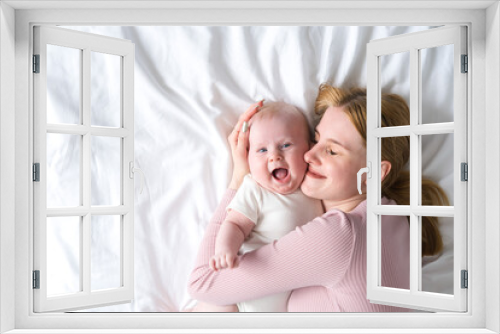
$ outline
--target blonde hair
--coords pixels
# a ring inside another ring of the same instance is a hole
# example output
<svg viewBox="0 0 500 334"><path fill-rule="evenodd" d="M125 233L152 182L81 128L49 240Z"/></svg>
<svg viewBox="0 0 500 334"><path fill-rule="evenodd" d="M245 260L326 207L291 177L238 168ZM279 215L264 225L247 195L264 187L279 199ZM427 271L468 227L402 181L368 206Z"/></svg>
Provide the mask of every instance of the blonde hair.
<svg viewBox="0 0 500 334"><path fill-rule="evenodd" d="M394 200L399 205L410 205L410 200L409 196L410 182L409 172L403 168L408 163L410 152L410 144L408 136L382 138L382 161L387 161L391 163L391 169L382 182L382 195ZM321 116L330 107L341 107L347 115L361 136L366 148L366 128L367 100L366 89L360 88L343 89L331 86L327 84L321 84L315 106L315 113ZM409 125L410 116L409 109L404 99L399 95L382 93L381 98L381 127ZM442 251L443 246L441 234L439 230L437 217L422 217L422 255L433 255ZM439 185L430 179L422 178L422 205L449 205L447 195Z"/></svg>

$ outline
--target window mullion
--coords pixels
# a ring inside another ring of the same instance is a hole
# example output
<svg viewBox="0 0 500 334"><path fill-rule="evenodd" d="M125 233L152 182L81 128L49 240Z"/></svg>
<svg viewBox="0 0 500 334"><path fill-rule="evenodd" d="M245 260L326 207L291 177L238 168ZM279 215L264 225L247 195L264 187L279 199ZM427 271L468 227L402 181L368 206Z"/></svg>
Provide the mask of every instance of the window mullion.
<svg viewBox="0 0 500 334"><path fill-rule="evenodd" d="M121 249L122 267L122 285L128 291L133 299L133 282L134 278L133 261L133 240L134 194L134 185L133 181L129 176L129 163L134 161L134 144L133 140L134 114L133 110L134 102L133 84L134 80L134 70L133 70L135 58L134 53L130 52L121 58L122 71L121 104L122 121L121 125L124 131L131 131L132 135L123 136L122 145L122 153L121 158L122 168L121 175L122 197L122 205L128 210L127 214L122 216L122 245Z"/></svg>
<svg viewBox="0 0 500 334"><path fill-rule="evenodd" d="M91 169L91 151L90 114L91 110L90 83L90 53L89 49L83 49L82 70L82 95L81 99L82 103L82 124L84 129L86 130L82 138L82 175L82 206L89 209L91 205L91 177L90 173Z"/></svg>
<svg viewBox="0 0 500 334"><path fill-rule="evenodd" d="M123 138L130 135L131 133L130 129L118 128L94 127L82 125L64 124L46 124L46 129L47 133L67 134L76 135L84 135L88 133L94 136L121 137Z"/></svg>
<svg viewBox="0 0 500 334"><path fill-rule="evenodd" d="M445 123L422 124L411 126L405 126L389 127L377 128L373 130L373 135L379 138L395 137L404 136L409 136L411 132L420 135L430 135L445 134L454 133L455 126L453 122L447 122Z"/></svg>
<svg viewBox="0 0 500 334"><path fill-rule="evenodd" d="M91 234L91 217L90 213L91 201L91 153L90 114L91 110L90 101L90 49L84 48L82 55L82 65L81 69L82 73L82 83L81 92L82 110L81 114L83 127L87 129L86 133L82 137L82 188L82 205L86 213L82 218L82 227L81 254L82 258L81 265L82 267L80 272L82 277L83 293L90 293L91 289L91 273L90 269L91 255L91 250L90 248L91 242L90 238Z"/></svg>
<svg viewBox="0 0 500 334"><path fill-rule="evenodd" d="M91 219L90 214L87 214L82 217L82 223L81 234L82 238L81 245L81 268L80 273L82 285L82 290L85 295L91 292L90 282L91 277L90 274L90 223Z"/></svg>
<svg viewBox="0 0 500 334"><path fill-rule="evenodd" d="M450 134L454 133L454 130L455 126L453 122L447 122L445 123L444 123L421 124L417 125L412 128L412 132L419 135L428 135L447 134L451 133Z"/></svg>
<svg viewBox="0 0 500 334"><path fill-rule="evenodd" d="M420 203L420 192L418 192L420 180L420 161L419 136L415 134L414 130L418 126L419 122L420 91L419 82L419 68L418 49L412 47L410 50L410 126L411 130L410 137L410 207L411 211L410 218L410 291L415 294L419 289L420 265L420 254L419 250L421 241L419 223L420 219L413 211Z"/></svg>
<svg viewBox="0 0 500 334"><path fill-rule="evenodd" d="M376 206L380 205L380 197L374 194L380 194L380 188L377 177L378 171L377 164L379 163L380 139L373 135L373 131L377 129L380 121L379 111L380 105L379 98L380 80L379 76L380 66L380 57L373 52L372 49L368 48L367 59L367 99L373 103L367 103L367 163L371 161L372 169L372 178L367 180L367 297L370 298L370 294L374 292L378 286L379 278L379 258L378 253L380 241L378 231L378 216L371 210Z"/></svg>
<svg viewBox="0 0 500 334"><path fill-rule="evenodd" d="M378 205L374 206L372 212L378 215L383 215L408 216L413 213L419 216L444 217L455 217L455 206L420 206L411 208L410 206L402 205Z"/></svg>
<svg viewBox="0 0 500 334"><path fill-rule="evenodd" d="M126 206L121 205L119 206L95 206L90 208L81 206L82 207L66 208L51 208L47 209L47 217L61 217L80 216L82 217L89 213L93 215L122 215L127 214L130 210L130 208Z"/></svg>

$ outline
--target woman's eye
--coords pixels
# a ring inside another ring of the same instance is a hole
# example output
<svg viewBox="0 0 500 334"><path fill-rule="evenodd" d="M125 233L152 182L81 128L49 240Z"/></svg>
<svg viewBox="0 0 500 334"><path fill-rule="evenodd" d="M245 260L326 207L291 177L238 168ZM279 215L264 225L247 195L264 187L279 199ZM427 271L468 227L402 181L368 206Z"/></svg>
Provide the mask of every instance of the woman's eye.
<svg viewBox="0 0 500 334"><path fill-rule="evenodd" d="M330 149L327 150L328 154L333 155L334 155L338 154Z"/></svg>

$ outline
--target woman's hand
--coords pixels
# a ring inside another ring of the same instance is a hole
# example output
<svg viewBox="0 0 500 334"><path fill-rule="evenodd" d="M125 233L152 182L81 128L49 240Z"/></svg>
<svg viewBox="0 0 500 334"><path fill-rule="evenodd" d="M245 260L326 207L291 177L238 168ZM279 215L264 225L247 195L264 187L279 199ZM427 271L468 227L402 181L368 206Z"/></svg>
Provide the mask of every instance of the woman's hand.
<svg viewBox="0 0 500 334"><path fill-rule="evenodd" d="M249 131L243 131L243 124L248 122L254 114L258 112L259 108L263 106L263 100L251 105L240 117L236 125L228 138L231 149L233 161L233 173L229 188L236 190L241 184L245 175L249 174L248 157L248 145ZM244 127L248 129L248 125Z"/></svg>

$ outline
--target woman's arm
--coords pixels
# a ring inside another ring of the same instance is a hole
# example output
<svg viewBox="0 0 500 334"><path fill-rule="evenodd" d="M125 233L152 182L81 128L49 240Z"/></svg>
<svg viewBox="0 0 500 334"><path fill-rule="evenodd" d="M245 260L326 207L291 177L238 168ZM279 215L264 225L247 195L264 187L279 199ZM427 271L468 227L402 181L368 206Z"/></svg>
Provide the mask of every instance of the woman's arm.
<svg viewBox="0 0 500 334"><path fill-rule="evenodd" d="M237 268L214 271L209 268L208 261L215 251L215 240L221 224L225 217L225 208L234 195L234 191L228 189L208 228L201 245L195 268L191 274L188 288L192 297L198 300L218 305L227 305L258 298L268 295L308 286L332 286L343 277L349 265L354 242L354 234L350 223L345 216L340 213L331 215L326 218L319 217L311 222L296 229L280 239L257 250L240 256Z"/></svg>

